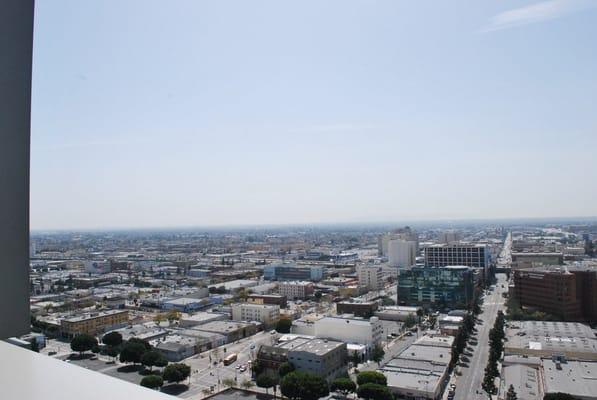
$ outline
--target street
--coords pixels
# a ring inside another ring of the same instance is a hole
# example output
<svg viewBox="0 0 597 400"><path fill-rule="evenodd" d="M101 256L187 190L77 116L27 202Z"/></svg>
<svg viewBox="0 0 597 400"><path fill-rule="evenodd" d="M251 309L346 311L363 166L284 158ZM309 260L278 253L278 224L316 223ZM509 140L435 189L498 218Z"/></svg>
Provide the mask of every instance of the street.
<svg viewBox="0 0 597 400"><path fill-rule="evenodd" d="M478 344L471 347L470 340L467 349L472 347L472 355L467 365L460 365L456 368L463 374L456 378L456 391L455 400L482 399L487 399L488 395L483 390L481 386L484 376L484 371L488 361L489 351L489 332L492 328L497 315L498 311L503 309L505 301L501 294L508 291L508 285L505 274L496 274L497 284L484 299L482 312L478 316L479 323L476 324L477 332L472 337L476 339Z"/></svg>

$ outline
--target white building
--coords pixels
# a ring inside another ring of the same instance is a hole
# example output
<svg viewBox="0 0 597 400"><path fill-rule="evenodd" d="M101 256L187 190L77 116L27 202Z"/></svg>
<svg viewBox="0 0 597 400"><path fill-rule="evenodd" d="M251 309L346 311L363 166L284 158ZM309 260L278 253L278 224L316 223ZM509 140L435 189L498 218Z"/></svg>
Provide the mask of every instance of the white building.
<svg viewBox="0 0 597 400"><path fill-rule="evenodd" d="M279 320L280 314L280 307L277 305L266 305L246 303L236 303L231 306L232 314L232 320L237 321L257 321L262 323L267 326L272 326Z"/></svg>
<svg viewBox="0 0 597 400"><path fill-rule="evenodd" d="M416 262L417 246L417 242L398 239L399 240L390 240L388 244L388 253L389 265L392 267L405 268L413 266Z"/></svg>
<svg viewBox="0 0 597 400"><path fill-rule="evenodd" d="M279 291L280 295L286 296L288 300L303 299L308 297L313 294L313 283L305 281L290 281L280 283L279 287Z"/></svg>
<svg viewBox="0 0 597 400"><path fill-rule="evenodd" d="M460 240L460 236L459 232L451 230L447 231L443 231L439 234L438 238L438 242L440 243L444 243L448 244L457 242Z"/></svg>
<svg viewBox="0 0 597 400"><path fill-rule="evenodd" d="M383 268L380 266L367 266L363 265L356 268L359 282L359 285L366 287L370 290L379 290L383 289Z"/></svg>
<svg viewBox="0 0 597 400"><path fill-rule="evenodd" d="M85 272L96 274L102 274L111 272L111 263L107 260L86 260L85 263Z"/></svg>
<svg viewBox="0 0 597 400"><path fill-rule="evenodd" d="M324 317L314 322L314 332L316 337L342 341L346 343L352 343L365 345L369 353L375 346L380 344L383 334L383 326L381 321L376 317L371 317L369 320L357 318L329 317Z"/></svg>

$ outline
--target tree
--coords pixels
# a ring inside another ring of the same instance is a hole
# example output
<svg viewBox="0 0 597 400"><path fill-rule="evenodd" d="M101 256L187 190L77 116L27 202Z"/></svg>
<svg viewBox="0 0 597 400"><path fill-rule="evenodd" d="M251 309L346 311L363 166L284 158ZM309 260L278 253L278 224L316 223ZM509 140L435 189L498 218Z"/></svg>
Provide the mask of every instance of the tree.
<svg viewBox="0 0 597 400"><path fill-rule="evenodd" d="M243 389L247 390L253 387L254 385L254 383L250 380L246 379L242 381L241 386Z"/></svg>
<svg viewBox="0 0 597 400"><path fill-rule="evenodd" d="M511 384L508 389L506 396L506 400L517 400L517 395L514 388L512 384Z"/></svg>
<svg viewBox="0 0 597 400"><path fill-rule="evenodd" d="M362 360L362 359L360 355L357 351L353 351L352 355L351 356L351 362L353 363L354 367L357 367L358 365Z"/></svg>
<svg viewBox="0 0 597 400"><path fill-rule="evenodd" d="M381 346L377 345L372 349L371 355L371 359L379 364L383 359L385 355L385 352Z"/></svg>
<svg viewBox="0 0 597 400"><path fill-rule="evenodd" d="M319 376L310 373L299 371L295 371L288 374L282 378L280 386L283 395L293 400L316 400L329 394L329 388L325 379Z"/></svg>
<svg viewBox="0 0 597 400"><path fill-rule="evenodd" d="M87 334L80 334L76 336L71 340L70 346L73 351L79 352L81 357L83 352L91 350L95 346L97 345L97 341L95 337Z"/></svg>
<svg viewBox="0 0 597 400"><path fill-rule="evenodd" d="M423 309L419 308L418 308L416 312L416 314L418 318L418 323L422 322L421 321L421 319L424 315L425 314Z"/></svg>
<svg viewBox="0 0 597 400"><path fill-rule="evenodd" d="M181 313L175 310L171 310L167 313L166 317L170 324L171 326L174 321L179 321L181 317Z"/></svg>
<svg viewBox="0 0 597 400"><path fill-rule="evenodd" d="M191 370L190 366L183 363L174 363L167 366L166 367L163 372L162 375L164 379L169 382L180 382L190 376Z"/></svg>
<svg viewBox="0 0 597 400"><path fill-rule="evenodd" d="M145 346L142 343L129 341L123 347L120 353L120 361L124 363L131 363L136 364L141 362L141 358L147 350Z"/></svg>
<svg viewBox="0 0 597 400"><path fill-rule="evenodd" d="M162 377L158 375L150 375L143 377L143 378L140 383L140 385L151 389L156 389L162 387L164 382Z"/></svg>
<svg viewBox="0 0 597 400"><path fill-rule="evenodd" d="M150 368L150 372L154 366L159 367L164 367L169 363L163 354L156 350L151 350L147 351L142 355L140 360L143 365Z"/></svg>
<svg viewBox="0 0 597 400"><path fill-rule="evenodd" d="M357 393L359 397L364 399L371 400L393 400L393 395L387 387L383 385L372 383L366 383L358 387Z"/></svg>
<svg viewBox="0 0 597 400"><path fill-rule="evenodd" d="M147 350L151 350L152 348L148 341L142 339L136 338L130 338L127 343L136 343L140 344Z"/></svg>
<svg viewBox="0 0 597 400"><path fill-rule="evenodd" d="M163 313L158 313L154 316L153 320L156 324L156 325L160 326L161 323L167 319Z"/></svg>
<svg viewBox="0 0 597 400"><path fill-rule="evenodd" d="M232 387L236 384L235 383L234 379L230 378L226 378L221 382L227 387Z"/></svg>
<svg viewBox="0 0 597 400"><path fill-rule="evenodd" d="M293 364L289 362L286 362L281 364L278 370L278 375L279 373L280 378L282 378L295 370L295 368Z"/></svg>
<svg viewBox="0 0 597 400"><path fill-rule="evenodd" d="M336 378L332 383L329 390L340 392L346 396L347 395L356 391L356 384L349 378Z"/></svg>
<svg viewBox="0 0 597 400"><path fill-rule="evenodd" d="M256 383L258 387L266 389L266 394L268 394L269 389L277 385L278 381L275 376L265 373L261 373L263 374L258 375L256 379Z"/></svg>
<svg viewBox="0 0 597 400"><path fill-rule="evenodd" d="M276 331L280 333L290 333L290 330L292 325L292 321L288 318L280 318L277 323L276 326Z"/></svg>
<svg viewBox="0 0 597 400"><path fill-rule="evenodd" d="M119 346L121 345L123 341L122 336L119 332L114 331L106 334L101 338L102 343L108 346L114 347Z"/></svg>
<svg viewBox="0 0 597 400"><path fill-rule="evenodd" d="M106 354L109 356L113 358L117 357L119 353L119 347L107 346L106 350Z"/></svg>
<svg viewBox="0 0 597 400"><path fill-rule="evenodd" d="M378 384L378 385L387 386L387 380L386 376L382 373L375 371L362 371L357 376L357 382L359 386L369 383Z"/></svg>
<svg viewBox="0 0 597 400"><path fill-rule="evenodd" d="M407 329L413 327L415 324L416 326L416 320L414 316L410 314L409 314L404 322L404 325Z"/></svg>

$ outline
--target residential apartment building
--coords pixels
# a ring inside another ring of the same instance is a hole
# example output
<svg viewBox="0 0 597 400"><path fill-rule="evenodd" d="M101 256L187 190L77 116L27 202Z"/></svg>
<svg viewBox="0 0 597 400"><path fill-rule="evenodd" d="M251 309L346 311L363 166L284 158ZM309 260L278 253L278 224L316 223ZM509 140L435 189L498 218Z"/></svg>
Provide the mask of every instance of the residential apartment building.
<svg viewBox="0 0 597 400"><path fill-rule="evenodd" d="M361 265L356 268L356 270L360 286L363 286L370 290L374 291L383 289L384 285L383 274L383 269L381 266L377 266Z"/></svg>
<svg viewBox="0 0 597 400"><path fill-rule="evenodd" d="M289 281L319 281L323 279L324 270L324 266L308 265L300 265L293 263L287 263L285 264L272 264L264 266L264 279L268 280Z"/></svg>
<svg viewBox="0 0 597 400"><path fill-rule="evenodd" d="M418 306L422 306L436 308L467 308L473 299L474 291L474 272L473 268L465 266L447 266L445 267L414 267L401 273L398 282L397 300L399 305Z"/></svg>
<svg viewBox="0 0 597 400"><path fill-rule="evenodd" d="M394 231L378 236L378 256L388 256L389 250L389 242L393 240L411 241L416 243L416 251L418 251L418 235L416 231L407 226L406 227L394 230Z"/></svg>
<svg viewBox="0 0 597 400"><path fill-rule="evenodd" d="M276 305L265 305L246 303L237 303L231 305L232 315L232 320L237 321L257 321L262 323L266 326L269 327L273 326L279 319L280 315L280 307Z"/></svg>
<svg viewBox="0 0 597 400"><path fill-rule="evenodd" d="M82 333L89 334L94 336L109 330L121 328L127 324L129 319L128 310L107 310L109 311L94 312L72 317L66 318L61 321L61 332L63 336L72 337Z"/></svg>

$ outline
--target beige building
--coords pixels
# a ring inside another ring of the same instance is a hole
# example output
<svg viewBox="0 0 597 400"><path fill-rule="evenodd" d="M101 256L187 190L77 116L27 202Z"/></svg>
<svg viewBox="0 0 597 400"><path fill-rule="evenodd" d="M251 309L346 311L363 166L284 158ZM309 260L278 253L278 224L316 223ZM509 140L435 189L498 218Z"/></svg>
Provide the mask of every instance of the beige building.
<svg viewBox="0 0 597 400"><path fill-rule="evenodd" d="M359 282L359 285L363 286L371 290L379 290L383 289L383 268L380 266L357 266L357 274Z"/></svg>
<svg viewBox="0 0 597 400"><path fill-rule="evenodd" d="M237 321L257 321L263 323L265 326L270 327L277 323L280 317L280 307L277 305L265 305L246 303L239 303L231 305L232 313L232 320Z"/></svg>
<svg viewBox="0 0 597 400"><path fill-rule="evenodd" d="M97 335L106 331L122 327L128 323L129 318L127 310L110 310L108 311L94 312L63 319L61 322L61 331L63 335L70 337L84 333L92 335Z"/></svg>
<svg viewBox="0 0 597 400"><path fill-rule="evenodd" d="M314 290L312 282L302 281L292 281L288 282L284 282L280 283L279 287L279 291L280 295L285 297L290 300L301 299L305 299L313 294Z"/></svg>

